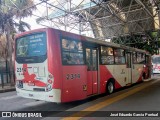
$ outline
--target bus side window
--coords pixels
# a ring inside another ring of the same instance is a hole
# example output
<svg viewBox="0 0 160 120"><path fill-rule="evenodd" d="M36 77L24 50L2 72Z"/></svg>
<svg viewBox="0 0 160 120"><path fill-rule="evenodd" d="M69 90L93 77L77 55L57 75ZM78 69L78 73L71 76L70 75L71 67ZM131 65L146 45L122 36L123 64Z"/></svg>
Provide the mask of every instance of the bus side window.
<svg viewBox="0 0 160 120"><path fill-rule="evenodd" d="M134 65L136 62L137 64L137 57L136 52L133 52L132 56L133 60Z"/></svg>
<svg viewBox="0 0 160 120"><path fill-rule="evenodd" d="M143 52L141 55L141 63L145 64L145 54Z"/></svg>
<svg viewBox="0 0 160 120"><path fill-rule="evenodd" d="M65 65L80 65L84 64L83 53L82 45L81 41L76 40L72 40L71 38L71 40L67 38L68 39L62 39L62 63Z"/></svg>
<svg viewBox="0 0 160 120"><path fill-rule="evenodd" d="M109 65L110 64L114 64L114 59L113 52L113 48L109 47L101 46L101 64L105 64L103 65L108 64Z"/></svg>
<svg viewBox="0 0 160 120"><path fill-rule="evenodd" d="M125 64L126 63L125 58L125 51L122 49L114 49L115 63L116 64Z"/></svg>

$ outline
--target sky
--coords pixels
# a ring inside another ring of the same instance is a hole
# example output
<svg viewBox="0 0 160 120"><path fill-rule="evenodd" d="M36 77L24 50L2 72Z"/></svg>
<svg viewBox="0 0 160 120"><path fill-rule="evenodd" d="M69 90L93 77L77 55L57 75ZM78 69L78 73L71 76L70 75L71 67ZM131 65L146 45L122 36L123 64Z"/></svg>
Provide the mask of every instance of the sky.
<svg viewBox="0 0 160 120"><path fill-rule="evenodd" d="M32 15L33 16L28 17L23 19L23 21L29 23L31 27L31 30L45 27L36 23L36 19L39 17L36 17ZM37 10L33 11L33 14L38 16L42 16L43 12L45 11L44 7L40 6L42 5L37 5ZM38 0L34 0L35 3L39 3L41 1Z"/></svg>
<svg viewBox="0 0 160 120"><path fill-rule="evenodd" d="M45 27L36 23L36 18L38 17L35 17L31 16L33 17L28 17L23 20L24 21L30 24L31 28L31 30L41 28Z"/></svg>

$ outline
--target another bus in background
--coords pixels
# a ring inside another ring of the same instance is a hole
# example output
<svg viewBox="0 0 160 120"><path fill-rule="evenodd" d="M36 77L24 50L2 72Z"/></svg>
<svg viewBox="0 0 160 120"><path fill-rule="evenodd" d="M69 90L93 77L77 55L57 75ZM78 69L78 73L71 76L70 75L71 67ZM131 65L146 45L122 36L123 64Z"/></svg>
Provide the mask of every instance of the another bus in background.
<svg viewBox="0 0 160 120"><path fill-rule="evenodd" d="M160 73L160 55L153 55L152 58L152 72L153 74L158 73Z"/></svg>

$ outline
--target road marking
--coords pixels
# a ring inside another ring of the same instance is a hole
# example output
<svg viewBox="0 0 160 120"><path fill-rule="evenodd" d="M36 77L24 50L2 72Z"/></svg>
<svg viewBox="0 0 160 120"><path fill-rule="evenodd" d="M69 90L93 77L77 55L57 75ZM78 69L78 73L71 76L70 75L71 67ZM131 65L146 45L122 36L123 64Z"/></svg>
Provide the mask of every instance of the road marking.
<svg viewBox="0 0 160 120"><path fill-rule="evenodd" d="M35 101L24 104L26 106L34 106L46 103L45 101L36 101L35 99Z"/></svg>
<svg viewBox="0 0 160 120"><path fill-rule="evenodd" d="M14 95L10 96L0 98L0 100L7 100L15 98L18 98L20 96Z"/></svg>
<svg viewBox="0 0 160 120"><path fill-rule="evenodd" d="M113 103L123 99L143 89L153 84L154 84L160 80L156 80L152 82L136 88L122 94L112 98L106 100L96 104L85 109L81 110L82 111L89 111L87 112L83 112L83 115L82 112L78 112L68 117L65 117L61 120L79 120L79 119L88 115L96 111L98 111L98 110L103 108Z"/></svg>

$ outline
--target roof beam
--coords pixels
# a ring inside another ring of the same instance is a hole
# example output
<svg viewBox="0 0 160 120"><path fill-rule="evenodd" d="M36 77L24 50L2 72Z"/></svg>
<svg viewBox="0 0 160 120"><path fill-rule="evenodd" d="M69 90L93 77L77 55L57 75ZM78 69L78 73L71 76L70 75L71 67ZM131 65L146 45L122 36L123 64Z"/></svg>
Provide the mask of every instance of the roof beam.
<svg viewBox="0 0 160 120"><path fill-rule="evenodd" d="M112 10L109 8L112 8L109 4L108 2L107 5L108 3L107 7L105 7L101 4L98 3L94 0L90 0L98 6L104 9L105 10L107 10L110 14L114 16L118 19L124 23L126 22L119 16L114 12L116 11L112 11L113 9Z"/></svg>
<svg viewBox="0 0 160 120"><path fill-rule="evenodd" d="M135 0L138 4L142 6L151 17L153 17L153 15L144 4L141 0Z"/></svg>

